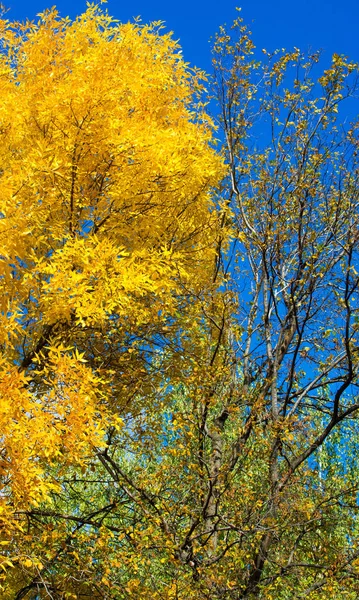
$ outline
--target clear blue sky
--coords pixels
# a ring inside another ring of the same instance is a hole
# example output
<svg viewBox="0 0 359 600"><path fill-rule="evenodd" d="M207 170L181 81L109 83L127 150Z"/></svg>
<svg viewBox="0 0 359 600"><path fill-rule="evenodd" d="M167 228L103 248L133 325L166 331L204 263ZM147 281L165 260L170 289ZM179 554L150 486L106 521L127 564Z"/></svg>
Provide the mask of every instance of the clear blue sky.
<svg viewBox="0 0 359 600"><path fill-rule="evenodd" d="M359 61L359 0L246 0L184 0L177 2L169 0L135 0L131 2L120 0L109 0L105 6L111 15L122 21L126 21L139 14L143 21L162 20L166 22L168 29L174 31L175 38L180 40L185 60L209 71L210 67L209 39L223 22L230 23L236 15L235 6L242 6L242 16L252 29L254 42L258 48L266 48L270 50L283 47L289 49L295 46L305 50L309 48L313 50L323 49L327 60L333 52L347 55L353 60ZM2 0L9 9L8 18L15 19L34 18L37 13L53 5L55 0ZM73 17L85 10L86 6L85 0L58 0L56 5L61 14Z"/></svg>

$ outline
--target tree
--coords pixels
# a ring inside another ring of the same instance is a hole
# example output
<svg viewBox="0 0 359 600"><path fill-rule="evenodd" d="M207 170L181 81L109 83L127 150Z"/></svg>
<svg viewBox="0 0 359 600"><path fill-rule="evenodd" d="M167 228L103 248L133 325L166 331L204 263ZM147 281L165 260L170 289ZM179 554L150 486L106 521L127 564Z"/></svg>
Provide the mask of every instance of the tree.
<svg viewBox="0 0 359 600"><path fill-rule="evenodd" d="M63 478L85 470L92 458L105 450L106 432L120 430L126 413L147 411L146 390L154 388L162 377L161 369L173 365L173 358L154 369L153 358L169 336L174 340L181 330L181 319L193 294L201 295L210 283L218 226L210 191L224 172L221 160L209 145L212 135L211 122L195 100L201 88L201 74L189 70L170 35L159 35L160 23L148 27L135 24L119 25L93 5L74 22L60 18L54 9L41 14L37 23L16 24L1 20L1 206L0 210L1 304L0 340L2 349L0 386L1 460L1 517L4 579L11 582L9 594L23 597L43 585L45 595L52 593L41 574L41 540L53 539L53 547L46 549L46 562L56 560L56 534L62 535L61 525L50 534L47 527L41 533L29 523L28 511L44 503L54 503L64 488ZM26 550L24 544L30 537L34 550Z"/></svg>
<svg viewBox="0 0 359 600"><path fill-rule="evenodd" d="M52 12L21 33L21 44L11 28L7 29L3 63L17 78L3 78L13 126L5 129L3 182L16 176L15 198L1 223L6 229L3 284L11 301L3 327L7 371L13 378L12 396L23 409L3 422L9 427L4 502L4 598L57 598L266 600L318 599L355 600L359 591L358 502L358 241L358 128L344 123L339 108L357 92L357 66L335 54L330 67L320 73L318 53L305 58L297 49L254 59L254 44L240 18L229 32L222 28L215 41L212 99L219 103L218 137L224 141L221 160L211 148L210 120L191 103L199 82L178 57L172 39L140 25L116 26L93 6L77 22L62 21ZM29 492L21 499L18 473L10 469L18 448L17 431L25 432L23 464L37 469L26 481ZM47 64L43 57L43 48L55 48ZM221 189L209 193L221 176Z"/></svg>

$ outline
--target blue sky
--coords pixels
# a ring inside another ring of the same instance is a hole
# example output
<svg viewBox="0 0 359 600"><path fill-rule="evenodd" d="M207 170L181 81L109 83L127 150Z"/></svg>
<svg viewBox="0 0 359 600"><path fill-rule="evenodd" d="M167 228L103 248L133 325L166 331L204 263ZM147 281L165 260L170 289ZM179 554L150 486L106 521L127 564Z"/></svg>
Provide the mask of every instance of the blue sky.
<svg viewBox="0 0 359 600"><path fill-rule="evenodd" d="M134 0L127 2L120 0L109 0L106 6L111 15L122 21L129 21L132 17L140 15L143 21L162 20L166 22L168 29L174 31L175 38L180 40L185 60L207 70L210 69L209 39L223 22L230 23L236 15L235 6L241 6L243 19L252 29L254 42L258 48L266 48L270 50L283 47L289 49L295 46L305 50L323 49L327 62L333 52L347 55L353 60L359 61L359 37L358 33L359 15L359 0L299 0L295 2L288 0L182 0L176 3L169 0ZM2 0L9 9L7 17L11 19L34 18L37 13L53 5L55 0ZM73 17L85 10L86 6L85 0L58 0L56 5L61 14Z"/></svg>

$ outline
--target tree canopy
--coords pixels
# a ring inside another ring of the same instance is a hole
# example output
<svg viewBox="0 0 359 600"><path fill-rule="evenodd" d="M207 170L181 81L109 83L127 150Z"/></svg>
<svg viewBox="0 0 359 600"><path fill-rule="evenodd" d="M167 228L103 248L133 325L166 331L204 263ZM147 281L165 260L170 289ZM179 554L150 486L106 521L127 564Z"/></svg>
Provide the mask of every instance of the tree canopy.
<svg viewBox="0 0 359 600"><path fill-rule="evenodd" d="M358 472L359 273L358 126L344 122L342 107L358 90L358 66L338 54L323 71L319 54L303 55L298 49L257 56L249 32L239 17L230 30L221 27L213 46L213 77L190 68L182 59L177 43L156 24L118 23L93 4L75 21L60 17L55 9L42 13L36 23L1 22L0 137L0 283L1 287L0 360L1 489L0 494L1 595L9 600L97 598L120 600L229 600L356 599L359 591Z"/></svg>

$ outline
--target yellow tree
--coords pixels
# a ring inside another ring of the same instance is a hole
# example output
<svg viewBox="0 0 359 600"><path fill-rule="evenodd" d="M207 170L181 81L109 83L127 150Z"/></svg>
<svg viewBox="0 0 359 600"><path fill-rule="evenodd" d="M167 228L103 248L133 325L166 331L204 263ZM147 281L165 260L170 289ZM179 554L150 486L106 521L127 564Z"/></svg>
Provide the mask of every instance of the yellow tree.
<svg viewBox="0 0 359 600"><path fill-rule="evenodd" d="M1 20L0 134L1 138L0 262L1 310L0 318L1 368L0 384L1 470L0 512L3 549L2 567L6 579L12 564L40 571L41 565L14 541L25 537L23 513L61 492L60 477L53 469L85 468L90 456L106 446L105 430L121 428L121 419L127 412L146 410L146 403L133 407L136 397L157 385L153 358L170 333L174 340L191 297L201 297L212 281L218 222L210 192L223 173L222 163L210 145L212 137L211 122L195 101L201 90L201 74L188 69L170 35L160 35L161 25L118 24L93 4L85 13L74 21L60 18L55 10L44 12L36 23L19 24Z"/></svg>

